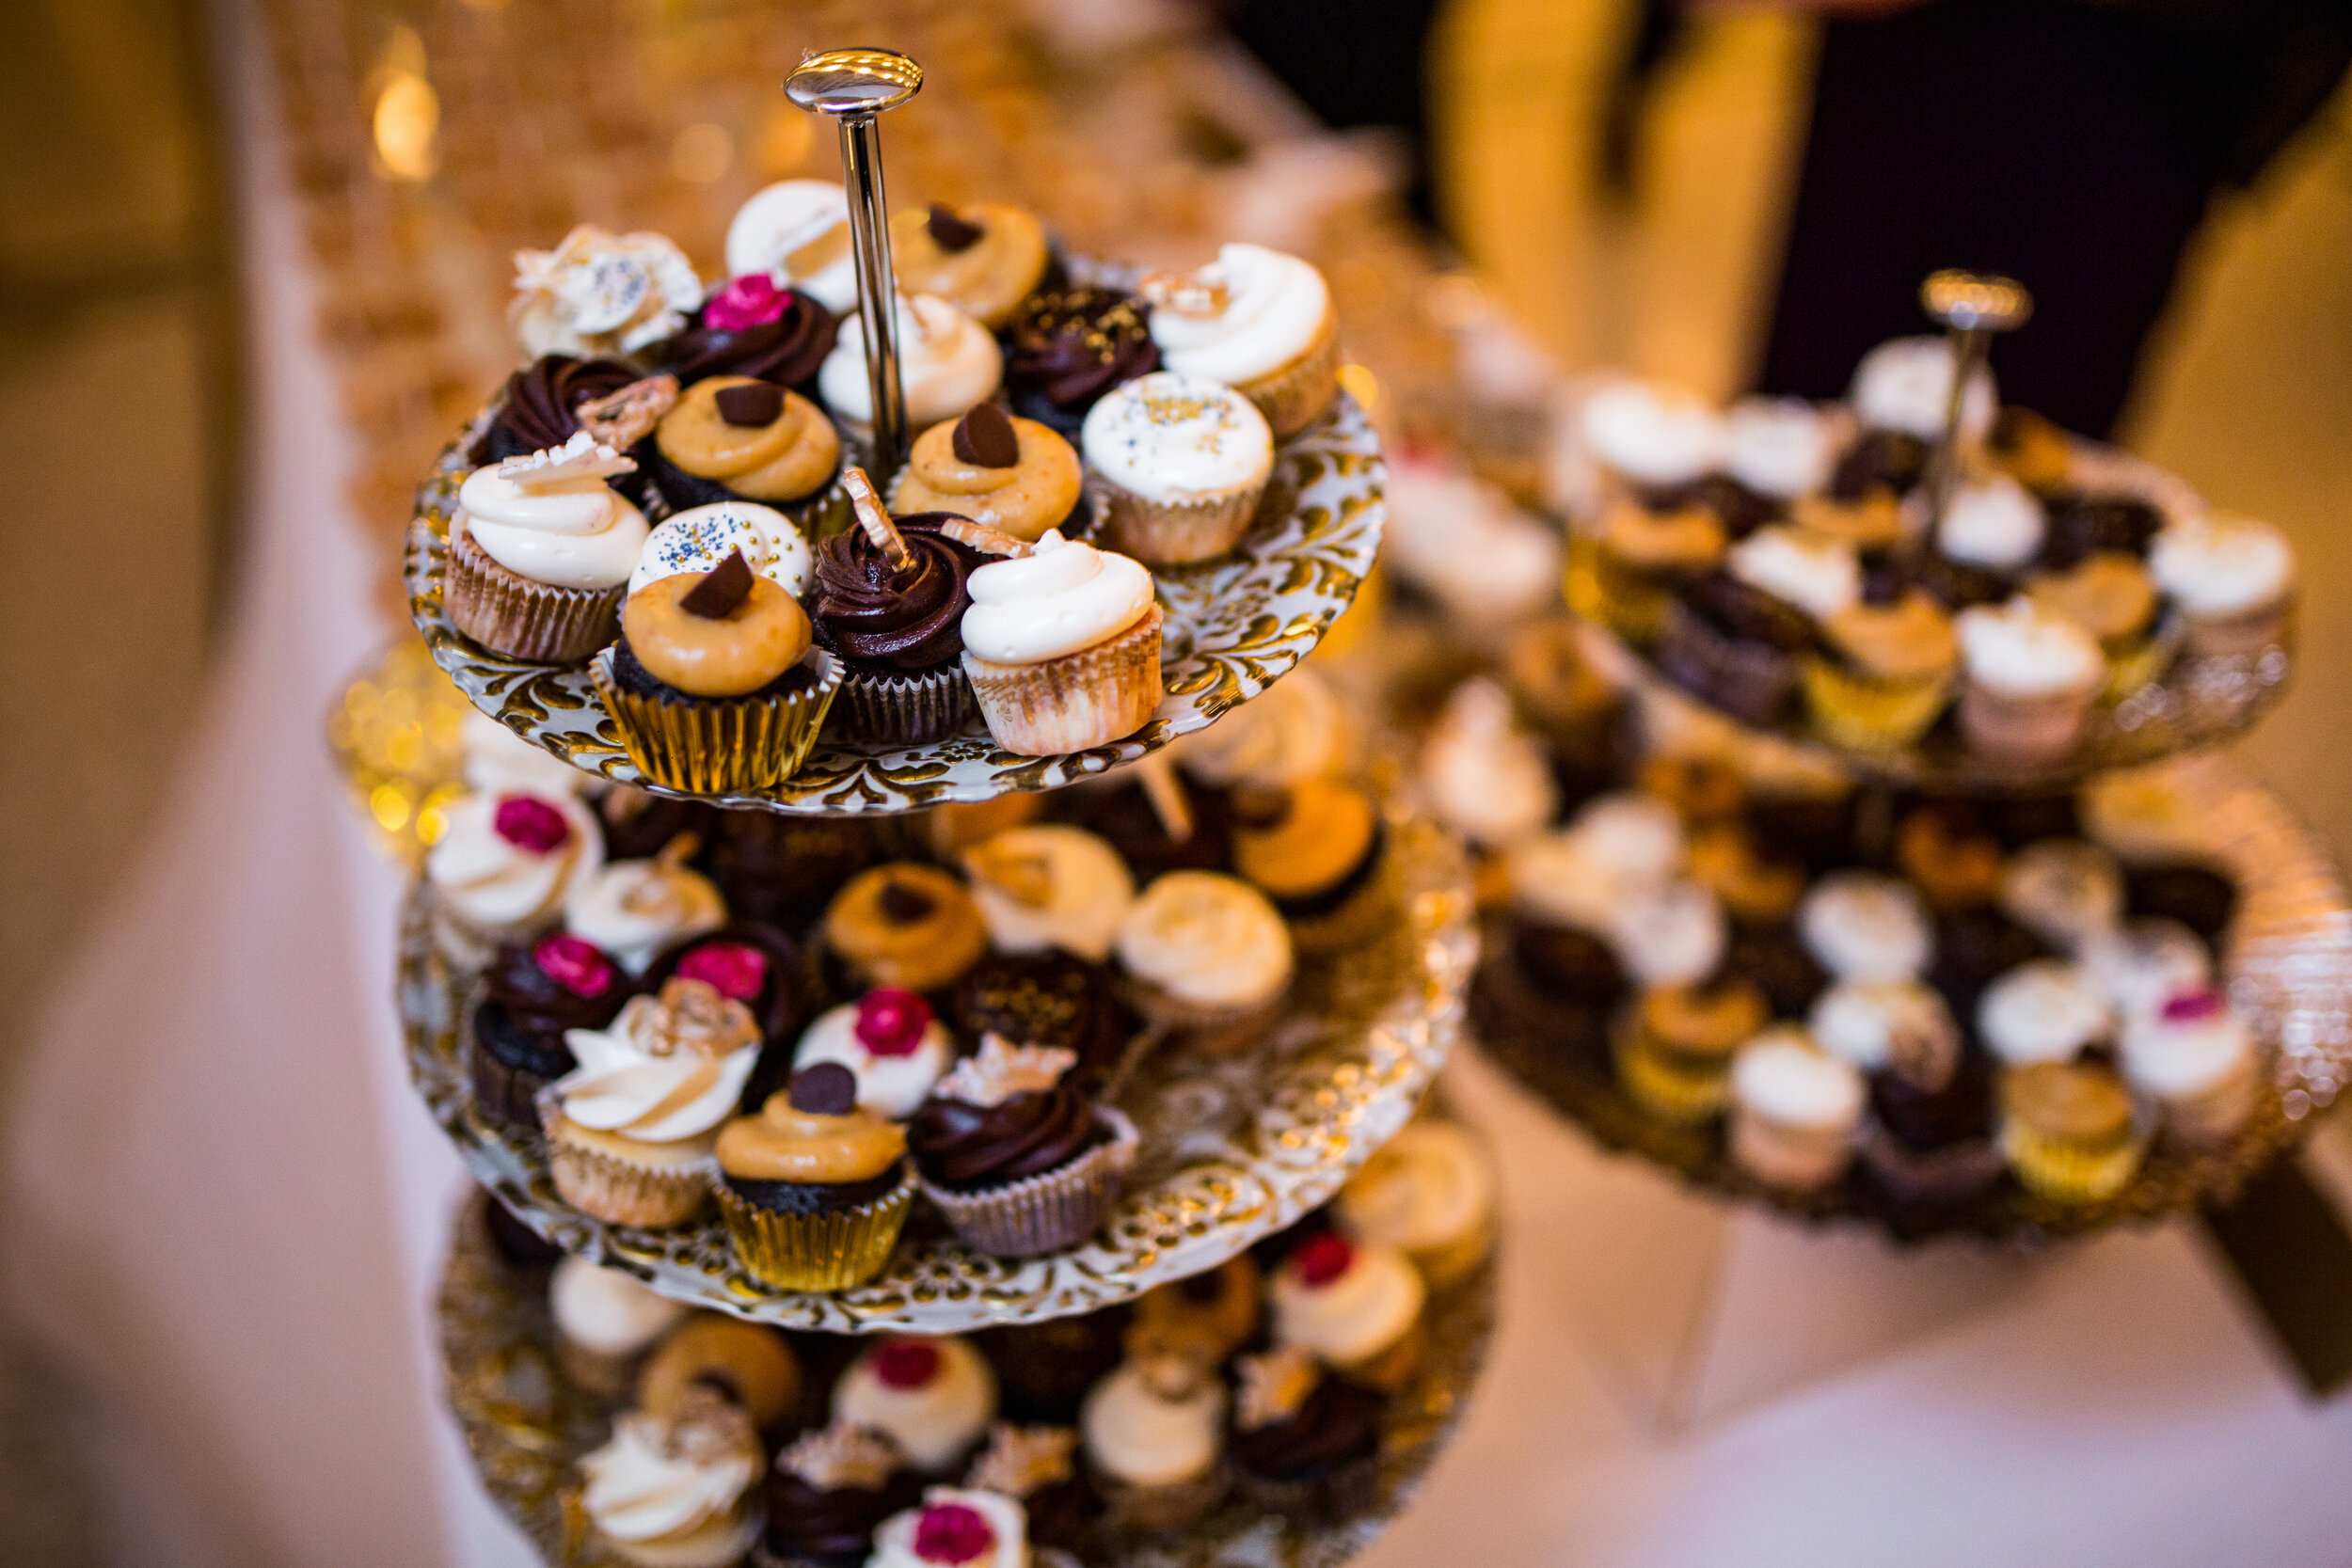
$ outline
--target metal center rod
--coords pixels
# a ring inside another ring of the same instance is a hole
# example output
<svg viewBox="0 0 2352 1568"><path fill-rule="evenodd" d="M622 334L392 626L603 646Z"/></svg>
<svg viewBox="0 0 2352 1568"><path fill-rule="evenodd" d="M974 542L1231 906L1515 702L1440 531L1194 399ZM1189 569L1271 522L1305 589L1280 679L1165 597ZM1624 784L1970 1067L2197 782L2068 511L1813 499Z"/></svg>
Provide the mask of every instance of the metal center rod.
<svg viewBox="0 0 2352 1568"><path fill-rule="evenodd" d="M1943 517L1959 471L1961 432L1968 389L1975 374L1986 357L1990 335L1981 327L1953 327L1948 333L1953 372L1941 437L1932 454L1928 476L1928 537L1931 539Z"/></svg>
<svg viewBox="0 0 2352 1568"><path fill-rule="evenodd" d="M880 149L879 116L872 112L843 115L838 121L841 156L851 210L851 229L872 411L872 471L886 483L907 454L907 421L897 328L895 280L890 249L889 214Z"/></svg>

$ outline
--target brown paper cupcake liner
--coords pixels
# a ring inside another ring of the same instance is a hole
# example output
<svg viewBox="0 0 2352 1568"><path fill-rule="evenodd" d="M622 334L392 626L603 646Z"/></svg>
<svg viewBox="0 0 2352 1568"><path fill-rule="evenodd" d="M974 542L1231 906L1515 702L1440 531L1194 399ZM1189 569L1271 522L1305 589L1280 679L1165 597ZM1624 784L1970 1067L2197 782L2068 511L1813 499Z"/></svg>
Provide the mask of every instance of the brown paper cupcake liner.
<svg viewBox="0 0 2352 1568"><path fill-rule="evenodd" d="M1111 1130L1111 1140L1094 1146L1062 1168L975 1193L957 1193L924 1180L924 1195L941 1211L961 1242L977 1251L995 1257L1032 1257L1076 1245L1099 1228L1117 1200L1140 1142L1135 1127L1123 1114L1104 1106L1097 1113Z"/></svg>
<svg viewBox="0 0 2352 1568"><path fill-rule="evenodd" d="M1787 711L1798 685L1799 668L1795 656L1765 643L1726 635L1679 602L1670 602L1665 609L1661 636L1652 655L1660 671L1677 685L1740 720L1762 726L1772 724Z"/></svg>
<svg viewBox="0 0 2352 1568"><path fill-rule="evenodd" d="M2095 685L2079 690L2030 695L2003 694L1971 678L1963 683L1958 708L1961 729L1970 748L1977 752L2017 763L2050 761L2068 753L2081 739L2099 688Z"/></svg>
<svg viewBox="0 0 2352 1568"><path fill-rule="evenodd" d="M1248 397L1265 418L1277 441L1286 439L1308 428L1327 412L1337 396L1340 352L1336 314L1327 309L1315 339L1299 357L1267 376L1237 386L1235 389Z"/></svg>
<svg viewBox="0 0 2352 1568"><path fill-rule="evenodd" d="M452 525L444 590L444 607L452 624L462 633L491 651L532 662L568 665L587 658L617 635L619 609L628 590L626 582L598 590L556 587L531 581L496 562L471 538L462 512Z"/></svg>
<svg viewBox="0 0 2352 1568"><path fill-rule="evenodd" d="M913 1205L918 1183L910 1164L903 1180L889 1193L846 1210L818 1213L784 1213L748 1202L727 1186L720 1173L712 1173L709 1183L740 1262L755 1276L784 1290L830 1291L848 1289L870 1279L886 1265Z"/></svg>
<svg viewBox="0 0 2352 1568"><path fill-rule="evenodd" d="M1001 664L982 659L967 649L962 656L963 667L990 732L1000 749L1018 755L1050 756L1098 746L1124 737L1150 721L1163 697L1160 641L1165 613L1155 602L1133 627L1104 643L1034 665Z"/></svg>
<svg viewBox="0 0 2352 1568"><path fill-rule="evenodd" d="M972 688L959 664L949 664L920 672L860 669L845 665L841 684L827 721L832 733L841 738L884 744L917 744L939 740L961 731L977 709Z"/></svg>
<svg viewBox="0 0 2352 1568"><path fill-rule="evenodd" d="M612 677L613 647L598 653L590 665L591 677L614 721L633 763L653 783L695 794L717 794L771 786L791 776L807 758L841 683L843 666L833 654L815 648L806 657L820 678L813 685L787 693L706 700L635 695L622 690Z"/></svg>
<svg viewBox="0 0 2352 1568"><path fill-rule="evenodd" d="M1263 483L1220 499L1187 503L1152 500L1096 476L1103 503L1102 545L1151 565L1179 565L1209 560L1229 553L1248 531L1264 492Z"/></svg>
<svg viewBox="0 0 2352 1568"><path fill-rule="evenodd" d="M698 1215L707 1201L712 1162L706 1158L682 1166L657 1168L640 1164L564 1140L557 1130L563 1117L551 1092L543 1091L536 1104L547 1141L551 1179L559 1196L576 1209L610 1223L660 1228L682 1225Z"/></svg>
<svg viewBox="0 0 2352 1568"><path fill-rule="evenodd" d="M541 1126L536 1099L550 1081L526 1070L506 1066L480 1043L475 1022L487 987L478 982L467 999L461 1013L459 1037L477 1109L490 1122L512 1128L535 1129Z"/></svg>

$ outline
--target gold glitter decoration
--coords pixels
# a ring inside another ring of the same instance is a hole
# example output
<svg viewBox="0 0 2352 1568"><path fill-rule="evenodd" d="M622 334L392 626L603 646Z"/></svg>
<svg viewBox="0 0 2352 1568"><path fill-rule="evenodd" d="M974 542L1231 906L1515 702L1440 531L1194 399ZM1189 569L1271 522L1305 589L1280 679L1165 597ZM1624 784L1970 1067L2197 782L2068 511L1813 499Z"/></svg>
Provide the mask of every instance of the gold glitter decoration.
<svg viewBox="0 0 2352 1568"><path fill-rule="evenodd" d="M431 659L421 641L405 636L389 646L375 664L353 679L326 721L327 738L357 804L375 830L380 845L393 857L416 866L445 830L444 808L463 791L461 735L468 705Z"/></svg>

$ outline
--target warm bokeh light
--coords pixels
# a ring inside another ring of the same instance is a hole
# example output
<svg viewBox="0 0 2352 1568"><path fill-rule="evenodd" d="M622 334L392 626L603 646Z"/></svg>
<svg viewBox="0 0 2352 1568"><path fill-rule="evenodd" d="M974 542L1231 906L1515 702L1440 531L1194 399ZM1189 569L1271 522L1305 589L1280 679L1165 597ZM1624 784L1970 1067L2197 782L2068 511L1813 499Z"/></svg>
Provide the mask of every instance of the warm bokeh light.
<svg viewBox="0 0 2352 1568"><path fill-rule="evenodd" d="M710 184L723 178L733 160L734 141L725 127L708 121L687 125L674 139L668 159L674 176L690 183Z"/></svg>
<svg viewBox="0 0 2352 1568"><path fill-rule="evenodd" d="M432 661L421 641L410 637L391 645L377 663L353 679L327 721L328 736L356 800L389 851L414 864L446 829L445 805L462 792L463 726L470 706Z"/></svg>
<svg viewBox="0 0 2352 1568"><path fill-rule="evenodd" d="M753 143L752 152L755 165L760 174L769 179L784 178L799 170L814 144L814 126L810 115L779 97L764 113Z"/></svg>
<svg viewBox="0 0 2352 1568"><path fill-rule="evenodd" d="M439 101L432 86L420 74L401 71L390 75L378 97L373 119L373 141L382 166L393 178L413 181L429 179L437 165L434 142L439 126Z"/></svg>
<svg viewBox="0 0 2352 1568"><path fill-rule="evenodd" d="M1348 362L1339 367L1338 377L1341 386L1368 414L1376 407L1381 396L1381 386L1370 369L1359 363Z"/></svg>

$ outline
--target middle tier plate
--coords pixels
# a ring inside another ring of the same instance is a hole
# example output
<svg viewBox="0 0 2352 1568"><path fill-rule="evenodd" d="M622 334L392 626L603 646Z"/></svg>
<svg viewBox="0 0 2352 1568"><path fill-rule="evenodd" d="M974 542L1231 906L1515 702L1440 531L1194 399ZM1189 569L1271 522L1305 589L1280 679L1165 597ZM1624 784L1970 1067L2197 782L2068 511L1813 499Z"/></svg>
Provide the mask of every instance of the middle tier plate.
<svg viewBox="0 0 2352 1568"><path fill-rule="evenodd" d="M431 936L430 889L421 883L405 911L400 953L399 995L410 1077L474 1176L534 1230L565 1250L639 1275L665 1294L782 1327L843 1332L955 1332L1096 1310L1213 1266L1320 1205L1407 1119L1458 1037L1476 942L1466 864L1452 840L1427 822L1406 817L1387 825L1402 893L1397 922L1375 940L1343 953L1302 961L1287 1014L1262 1044L1232 1057L1210 1057L1165 1047L1148 1054L1112 1099L1142 1132L1142 1149L1112 1221L1081 1246L1031 1260L977 1256L917 1213L885 1272L866 1285L840 1292L790 1292L765 1285L739 1267L717 1218L670 1231L608 1225L564 1203L550 1182L543 1138L494 1127L476 1114L457 1027L470 978L449 962Z"/></svg>

